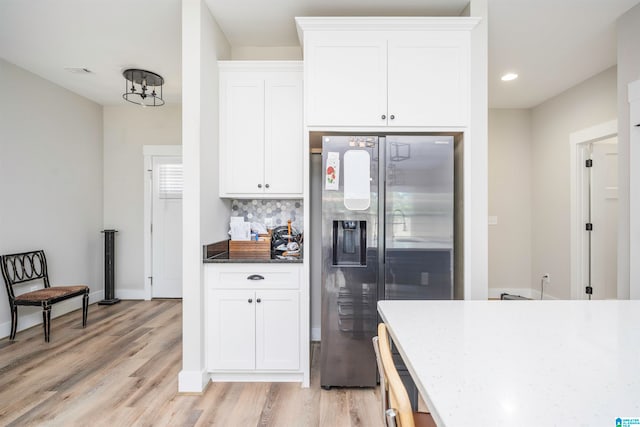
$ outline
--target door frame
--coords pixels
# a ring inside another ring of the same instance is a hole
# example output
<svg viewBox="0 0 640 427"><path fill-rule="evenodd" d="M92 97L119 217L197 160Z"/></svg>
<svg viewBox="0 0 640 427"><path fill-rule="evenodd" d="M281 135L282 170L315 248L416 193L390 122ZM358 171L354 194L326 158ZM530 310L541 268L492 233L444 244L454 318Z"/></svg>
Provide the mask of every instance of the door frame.
<svg viewBox="0 0 640 427"><path fill-rule="evenodd" d="M144 299L149 301L152 297L151 279L152 273L152 239L151 234L152 212L152 198L153 194L152 177L152 164L153 157L162 156L177 156L182 157L182 145L143 145L143 151L144 165L143 169L144 191L144 276Z"/></svg>
<svg viewBox="0 0 640 427"><path fill-rule="evenodd" d="M571 299L586 299L583 291L585 259L583 255L586 251L587 240L583 232L584 223L582 219L586 214L586 202L583 191L578 191L586 185L584 170L582 166L585 160L583 149L587 144L618 136L617 119L616 119L571 133L569 139L570 159L570 243L571 263L570 267L571 285Z"/></svg>

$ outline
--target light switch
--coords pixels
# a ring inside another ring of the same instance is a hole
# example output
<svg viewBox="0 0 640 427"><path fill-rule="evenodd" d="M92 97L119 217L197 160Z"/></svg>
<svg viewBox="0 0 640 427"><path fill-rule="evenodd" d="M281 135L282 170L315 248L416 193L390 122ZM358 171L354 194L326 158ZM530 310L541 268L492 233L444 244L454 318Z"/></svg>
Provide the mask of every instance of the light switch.
<svg viewBox="0 0 640 427"><path fill-rule="evenodd" d="M498 217L496 216L488 216L488 225L497 225L498 223Z"/></svg>

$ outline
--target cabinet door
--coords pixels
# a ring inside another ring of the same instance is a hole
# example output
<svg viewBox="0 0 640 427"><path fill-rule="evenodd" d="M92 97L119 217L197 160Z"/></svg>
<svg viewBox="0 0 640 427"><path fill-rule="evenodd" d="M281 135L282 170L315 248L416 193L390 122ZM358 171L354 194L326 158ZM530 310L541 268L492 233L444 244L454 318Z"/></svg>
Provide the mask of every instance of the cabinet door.
<svg viewBox="0 0 640 427"><path fill-rule="evenodd" d="M247 290L210 290L209 294L207 340L207 351L208 367L210 371L229 370L250 370L255 369L255 309L256 305L254 292Z"/></svg>
<svg viewBox="0 0 640 427"><path fill-rule="evenodd" d="M336 32L331 40L319 40L311 41L305 46L306 110L306 124L311 126L322 125L371 126L386 125L387 110L386 105L386 40L363 34L353 34Z"/></svg>
<svg viewBox="0 0 640 427"><path fill-rule="evenodd" d="M299 295L298 291L283 291L269 290L267 291L256 291L256 319L256 369L263 369L298 370L300 363L300 332Z"/></svg>
<svg viewBox="0 0 640 427"><path fill-rule="evenodd" d="M469 91L469 33L453 31L432 31L430 32L413 32L401 35L393 35L388 44L388 103L389 125L394 126L463 126L467 124Z"/></svg>
<svg viewBox="0 0 640 427"><path fill-rule="evenodd" d="M265 83L265 157L264 161L265 169L265 182L264 187L265 193L276 194L302 194L303 152L303 106L302 73L278 73L275 77L267 79Z"/></svg>
<svg viewBox="0 0 640 427"><path fill-rule="evenodd" d="M241 73L228 73L221 76L221 108L220 115L221 139L220 143L221 195L232 194L236 195L262 193L264 186L264 79L243 77Z"/></svg>

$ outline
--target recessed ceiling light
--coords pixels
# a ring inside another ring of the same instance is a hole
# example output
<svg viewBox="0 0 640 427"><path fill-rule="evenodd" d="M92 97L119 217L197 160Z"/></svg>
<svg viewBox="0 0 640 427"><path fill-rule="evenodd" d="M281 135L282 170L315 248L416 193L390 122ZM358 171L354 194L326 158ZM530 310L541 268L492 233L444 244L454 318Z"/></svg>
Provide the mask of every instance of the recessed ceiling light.
<svg viewBox="0 0 640 427"><path fill-rule="evenodd" d="M92 73L92 71L86 68L76 67L65 67L64 69L69 72L79 74L85 74Z"/></svg>
<svg viewBox="0 0 640 427"><path fill-rule="evenodd" d="M510 81L514 80L518 78L518 74L509 72L503 75L501 78L502 81Z"/></svg>

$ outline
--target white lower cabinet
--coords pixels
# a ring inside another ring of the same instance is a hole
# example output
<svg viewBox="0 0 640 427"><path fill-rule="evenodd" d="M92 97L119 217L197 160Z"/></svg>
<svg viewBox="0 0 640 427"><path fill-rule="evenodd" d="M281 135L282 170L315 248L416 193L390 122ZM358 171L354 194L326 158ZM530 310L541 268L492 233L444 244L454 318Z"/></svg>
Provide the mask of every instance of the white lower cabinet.
<svg viewBox="0 0 640 427"><path fill-rule="evenodd" d="M210 314L209 323L209 368L233 370L238 369L255 369L255 307L254 302L255 296L253 291L241 290L214 290L210 292L208 308Z"/></svg>
<svg viewBox="0 0 640 427"><path fill-rule="evenodd" d="M295 370L299 368L299 323L300 325L298 291L257 291L256 296L256 328L255 332L256 344L256 369L274 369Z"/></svg>
<svg viewBox="0 0 640 427"><path fill-rule="evenodd" d="M308 334L301 333L308 328L308 321L302 313L309 313L303 309L302 302L307 294L300 286L301 265L291 264L207 264L206 269L207 295L206 356L207 366L212 378L227 381L297 381L308 384L308 363L303 363L304 358L308 358Z"/></svg>
<svg viewBox="0 0 640 427"><path fill-rule="evenodd" d="M214 290L210 293L208 309L213 313L209 323L211 329L210 366L215 370L237 370L268 369L295 370L299 368L299 304L298 291L263 290L259 291L243 290Z"/></svg>

